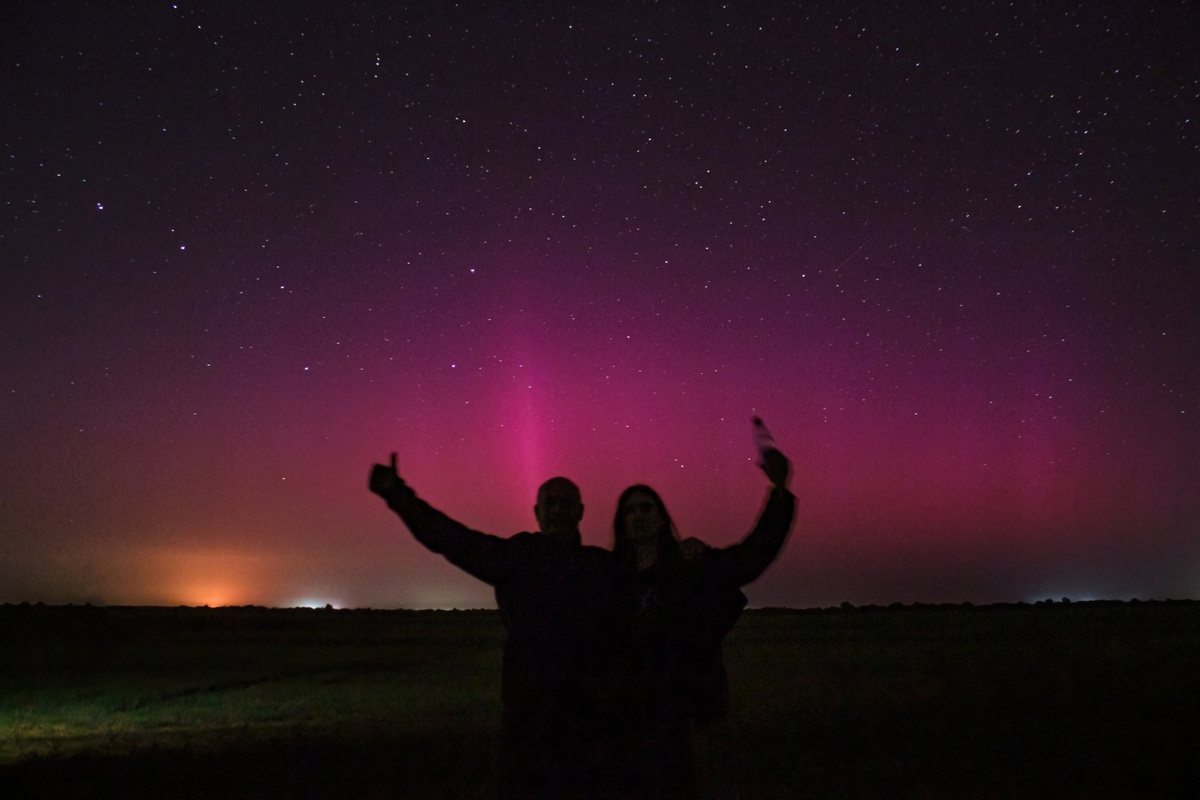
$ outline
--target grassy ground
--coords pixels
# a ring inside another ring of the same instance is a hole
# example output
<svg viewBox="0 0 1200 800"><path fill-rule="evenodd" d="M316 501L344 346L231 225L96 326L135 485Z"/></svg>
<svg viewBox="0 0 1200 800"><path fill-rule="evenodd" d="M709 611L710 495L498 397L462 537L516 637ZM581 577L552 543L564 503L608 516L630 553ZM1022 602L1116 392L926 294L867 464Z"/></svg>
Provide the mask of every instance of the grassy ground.
<svg viewBox="0 0 1200 800"><path fill-rule="evenodd" d="M711 747L728 758L725 741L736 740L738 768L724 770L759 797L1193 797L1200 740L1193 725L1200 707L1200 606L1189 604L1055 604L1030 607L865 609L792 615L754 615L737 628L728 649L737 713Z"/></svg>
<svg viewBox="0 0 1200 800"><path fill-rule="evenodd" d="M231 609L9 608L0 608L0 780L22 797L88 797L103 793L166 797L491 797L495 771L501 635L495 612L401 612ZM867 797L1193 797L1200 743L1195 727L1200 698L1200 605L1188 603L1054 604L1032 606L879 608L747 613L726 644L734 707L731 717L697 734L698 766L713 798Z"/></svg>

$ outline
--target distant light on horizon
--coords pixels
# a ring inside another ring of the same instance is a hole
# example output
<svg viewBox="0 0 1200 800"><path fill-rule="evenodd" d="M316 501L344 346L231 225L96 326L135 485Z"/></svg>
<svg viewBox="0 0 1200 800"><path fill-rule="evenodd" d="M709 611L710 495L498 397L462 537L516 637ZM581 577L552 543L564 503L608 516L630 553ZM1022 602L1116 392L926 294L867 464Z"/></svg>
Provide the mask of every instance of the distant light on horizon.
<svg viewBox="0 0 1200 800"><path fill-rule="evenodd" d="M206 606L212 608L245 605L245 593L237 587L215 583L210 585L201 583L190 587L182 588L179 593L180 597L178 605L197 607L202 607Z"/></svg>
<svg viewBox="0 0 1200 800"><path fill-rule="evenodd" d="M320 609L329 608L339 610L343 608L343 604L339 601L320 599L305 598L291 603L286 607L297 608Z"/></svg>

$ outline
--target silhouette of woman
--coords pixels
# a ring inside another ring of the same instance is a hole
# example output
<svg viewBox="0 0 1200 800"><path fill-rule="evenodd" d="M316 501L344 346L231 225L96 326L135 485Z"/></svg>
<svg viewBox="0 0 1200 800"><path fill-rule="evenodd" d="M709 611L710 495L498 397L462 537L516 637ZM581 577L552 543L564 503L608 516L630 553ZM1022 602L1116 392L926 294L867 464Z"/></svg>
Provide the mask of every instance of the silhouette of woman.
<svg viewBox="0 0 1200 800"><path fill-rule="evenodd" d="M747 600L739 588L757 578L777 556L787 536L794 514L794 497L786 487L791 465L777 449L764 454L763 467L773 486L753 531L739 543L724 549L710 548L693 538L682 542L659 494L646 485L629 486L619 497L614 525L614 546L627 622L628 640L614 678L611 703L614 795L626 798L692 798L698 790L692 755L692 726L716 721L728 711L727 681L721 655L721 642L740 614Z"/></svg>

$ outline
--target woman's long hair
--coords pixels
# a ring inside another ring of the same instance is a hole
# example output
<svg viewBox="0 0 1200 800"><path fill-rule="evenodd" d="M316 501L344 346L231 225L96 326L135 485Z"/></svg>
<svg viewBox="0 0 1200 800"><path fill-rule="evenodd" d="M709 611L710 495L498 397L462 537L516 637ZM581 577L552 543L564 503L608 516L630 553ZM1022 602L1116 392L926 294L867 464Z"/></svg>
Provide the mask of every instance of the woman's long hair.
<svg viewBox="0 0 1200 800"><path fill-rule="evenodd" d="M629 568L637 568L636 547L629 538L624 519L624 507L629 497L635 493L641 492L651 497L657 507L663 523L657 534L658 556L660 563L673 562L681 557L677 530L659 494L651 488L641 483L629 487L622 492L618 500L616 514L613 527L614 533L613 553L618 563Z"/></svg>

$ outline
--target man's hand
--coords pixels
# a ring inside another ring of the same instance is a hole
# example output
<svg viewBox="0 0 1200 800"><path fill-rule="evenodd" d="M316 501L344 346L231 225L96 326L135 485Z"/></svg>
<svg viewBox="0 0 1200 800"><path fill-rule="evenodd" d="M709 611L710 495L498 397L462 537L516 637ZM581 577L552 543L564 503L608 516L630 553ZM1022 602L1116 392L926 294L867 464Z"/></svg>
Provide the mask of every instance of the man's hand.
<svg viewBox="0 0 1200 800"><path fill-rule="evenodd" d="M377 464L373 465L369 480L369 489L374 493L386 498L392 491L403 483L397 472L397 454L393 452L390 457L390 465Z"/></svg>
<svg viewBox="0 0 1200 800"><path fill-rule="evenodd" d="M685 561L690 562L701 560L710 548L706 543L694 537L690 537L680 542L680 553Z"/></svg>
<svg viewBox="0 0 1200 800"><path fill-rule="evenodd" d="M759 465L773 485L777 488L786 489L791 470L791 465L788 459L777 449L770 449L763 456L763 462Z"/></svg>

